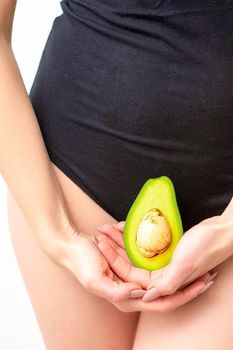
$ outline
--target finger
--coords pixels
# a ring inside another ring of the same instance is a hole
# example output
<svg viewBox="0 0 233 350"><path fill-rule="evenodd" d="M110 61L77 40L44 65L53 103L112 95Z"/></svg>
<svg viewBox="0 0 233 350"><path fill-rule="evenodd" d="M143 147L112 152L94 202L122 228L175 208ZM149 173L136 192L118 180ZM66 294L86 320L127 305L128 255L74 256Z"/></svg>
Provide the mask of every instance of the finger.
<svg viewBox="0 0 233 350"><path fill-rule="evenodd" d="M126 302L127 308L131 311L155 311L164 312L171 311L187 303L197 297L205 285L203 281L198 280L181 290L176 291L174 294L160 297L156 299L149 302L143 302L143 298L134 300L131 299Z"/></svg>
<svg viewBox="0 0 233 350"><path fill-rule="evenodd" d="M113 280L114 280L115 276L115 275L111 269L109 268L107 268L106 272L106 276Z"/></svg>
<svg viewBox="0 0 233 350"><path fill-rule="evenodd" d="M93 279L92 285L89 289L94 293L99 296L103 297L110 301L117 302L128 300L130 297L130 292L133 290L137 289L137 290L141 288L138 284L130 282L125 282L123 283L116 278L113 280L107 276L103 276L94 280Z"/></svg>
<svg viewBox="0 0 233 350"><path fill-rule="evenodd" d="M112 225L117 228L117 229L123 233L124 229L125 221L119 221L121 222L117 222Z"/></svg>
<svg viewBox="0 0 233 350"><path fill-rule="evenodd" d="M147 288L148 290L154 287L158 290L159 295L167 295L175 293L178 289L182 287L185 282L192 272L192 266L187 264L177 264L172 262L164 268L154 273L153 271L152 275L152 279Z"/></svg>
<svg viewBox="0 0 233 350"><path fill-rule="evenodd" d="M177 291L172 295L165 296L158 298L161 299L160 308L165 311L168 310L172 310L177 308L185 304L193 299L198 296L198 294L202 289L205 285L206 284L202 281L197 280L190 285L182 289Z"/></svg>
<svg viewBox="0 0 233 350"><path fill-rule="evenodd" d="M106 234L108 236L114 240L117 244L123 248L124 248L124 243L123 234L115 227L111 224L104 224L104 225L100 227L96 227L96 229L102 233Z"/></svg>
<svg viewBox="0 0 233 350"><path fill-rule="evenodd" d="M128 263L132 265L132 263L129 259L125 250L122 248L114 241L110 238L104 234L98 233L100 234L95 235L95 237L101 241L105 242L111 245L121 257L125 259Z"/></svg>
<svg viewBox="0 0 233 350"><path fill-rule="evenodd" d="M152 288L149 290L148 290L143 299L145 301L150 301L155 299L161 296L162 296L159 292L156 285L156 287ZM202 282L206 284L208 282L213 278L215 277L215 274L212 275L208 272L204 274L197 279L196 280L195 282ZM190 284L187 286L191 286L194 285L194 282ZM183 288L184 290L184 287Z"/></svg>
<svg viewBox="0 0 233 350"><path fill-rule="evenodd" d="M215 278L215 274L211 274L210 272L207 272L205 273L197 278L199 279L197 280L200 280L206 283L210 278L211 277L214 275ZM190 284L196 280L198 279L196 278L195 278L191 280L188 279L188 281L182 285L182 289L183 288Z"/></svg>
<svg viewBox="0 0 233 350"><path fill-rule="evenodd" d="M98 243L98 246L101 252L105 258L108 262L112 270L121 278L125 281L130 281L134 282L138 284L144 288L146 288L150 280L150 273L149 271L137 268L129 263L117 253L117 251L109 244L106 242L102 241Z"/></svg>

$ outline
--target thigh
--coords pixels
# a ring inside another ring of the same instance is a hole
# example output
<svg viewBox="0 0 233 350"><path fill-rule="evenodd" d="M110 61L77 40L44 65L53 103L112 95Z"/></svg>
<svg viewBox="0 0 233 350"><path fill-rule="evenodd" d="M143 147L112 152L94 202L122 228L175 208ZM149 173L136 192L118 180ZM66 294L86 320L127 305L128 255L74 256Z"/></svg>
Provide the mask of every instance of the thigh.
<svg viewBox="0 0 233 350"><path fill-rule="evenodd" d="M8 210L9 226L12 242L17 260L43 337L48 350L111 350L130 350L132 346L136 329L139 313L124 313L120 311L108 301L88 292L69 271L61 268L55 264L47 257L36 243L19 207L10 192L8 190ZM74 221L78 229L86 233L95 233L94 225L117 221L98 205L60 170L53 164L55 170Z"/></svg>
<svg viewBox="0 0 233 350"><path fill-rule="evenodd" d="M188 303L175 310L163 314L159 314L151 312L142 312L139 321L134 344L133 350L150 350L154 349L165 350L176 348L180 350L194 350L198 349L207 350L233 350L233 256L212 270L213 272L218 271L218 274L212 287L202 294Z"/></svg>

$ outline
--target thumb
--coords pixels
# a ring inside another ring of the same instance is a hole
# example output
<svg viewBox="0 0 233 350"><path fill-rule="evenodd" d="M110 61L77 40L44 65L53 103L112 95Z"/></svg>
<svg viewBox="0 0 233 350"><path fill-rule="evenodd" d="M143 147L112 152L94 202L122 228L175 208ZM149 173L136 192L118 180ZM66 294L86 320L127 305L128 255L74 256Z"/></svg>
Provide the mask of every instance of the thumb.
<svg viewBox="0 0 233 350"><path fill-rule="evenodd" d="M150 283L148 285L147 290L151 289L152 288L156 288L157 291L159 295L167 295L175 293L183 284L187 279L190 273L189 268L188 270L187 266L175 264L176 263L172 262L164 268L162 269L160 274L155 274L155 278L153 271L152 274L152 279Z"/></svg>

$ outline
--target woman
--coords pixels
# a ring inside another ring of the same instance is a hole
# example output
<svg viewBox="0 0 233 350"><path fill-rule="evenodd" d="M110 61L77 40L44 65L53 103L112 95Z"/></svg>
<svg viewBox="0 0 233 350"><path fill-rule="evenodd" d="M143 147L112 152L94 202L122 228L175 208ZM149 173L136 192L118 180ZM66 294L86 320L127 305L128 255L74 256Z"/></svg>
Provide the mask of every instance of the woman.
<svg viewBox="0 0 233 350"><path fill-rule="evenodd" d="M0 112L1 119L0 170L8 186L8 204L9 224L15 253L48 350L96 349L132 350L171 349L175 346L180 349L212 349L231 350L233 345L232 299L233 283L232 191L233 187L232 158L232 119L233 47L232 43L233 13L233 1L177 1L129 0L125 1L67 0L60 1L63 13L55 19L44 50L32 88L28 97L11 46L11 34L16 0L2 0L0 4ZM128 260L122 243L123 221L133 200L144 182L150 177L157 177L164 174L170 176L174 183L185 232L174 253L172 261L166 268L150 273L132 266Z"/></svg>

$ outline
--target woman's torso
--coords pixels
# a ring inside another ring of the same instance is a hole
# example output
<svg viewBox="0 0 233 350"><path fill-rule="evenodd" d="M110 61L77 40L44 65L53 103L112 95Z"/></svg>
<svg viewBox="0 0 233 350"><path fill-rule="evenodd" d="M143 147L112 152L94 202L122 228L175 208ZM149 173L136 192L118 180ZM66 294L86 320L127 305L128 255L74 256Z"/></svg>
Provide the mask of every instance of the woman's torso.
<svg viewBox="0 0 233 350"><path fill-rule="evenodd" d="M117 218L124 219L133 199L147 178L167 175L171 177L175 185L178 201L186 229L205 217L220 214L233 194L233 166L232 162L233 140L233 1L176 1L130 0L124 1L62 0L63 14L55 18L30 94L31 100L39 121L49 153L63 158L85 185L96 199L102 201L106 209ZM110 203L115 203L118 195L118 208Z"/></svg>

